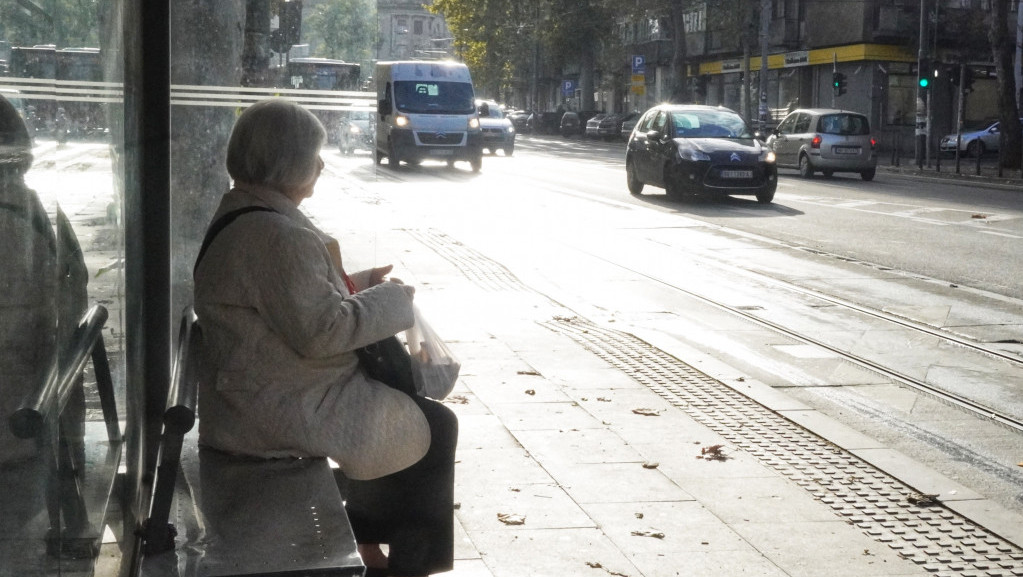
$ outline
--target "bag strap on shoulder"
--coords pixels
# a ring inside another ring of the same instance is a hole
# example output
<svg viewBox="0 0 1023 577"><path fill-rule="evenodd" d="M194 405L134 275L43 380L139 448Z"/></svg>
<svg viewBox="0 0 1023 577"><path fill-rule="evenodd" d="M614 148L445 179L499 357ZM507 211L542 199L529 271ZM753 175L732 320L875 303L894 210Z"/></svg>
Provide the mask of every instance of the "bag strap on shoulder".
<svg viewBox="0 0 1023 577"><path fill-rule="evenodd" d="M226 213L212 223L206 233L195 263L193 270L193 275L212 242L223 229L241 215L251 212L279 212L271 208L262 206L248 206Z"/></svg>

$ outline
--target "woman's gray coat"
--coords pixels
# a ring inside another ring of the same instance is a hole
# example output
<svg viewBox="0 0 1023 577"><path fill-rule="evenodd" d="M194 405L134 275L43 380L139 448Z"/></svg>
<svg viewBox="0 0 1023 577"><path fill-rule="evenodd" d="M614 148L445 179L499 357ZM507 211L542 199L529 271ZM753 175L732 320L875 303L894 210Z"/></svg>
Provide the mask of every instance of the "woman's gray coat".
<svg viewBox="0 0 1023 577"><path fill-rule="evenodd" d="M232 191L225 195L212 220L241 207L257 205L275 210L245 213L224 228L210 246L195 272L195 306L204 337L199 400L199 431L201 444L234 453L263 457L327 456L336 460L347 477L363 480L380 477L406 468L421 459L429 447L430 435L425 417L408 396L367 377L359 367L355 349L402 331L413 325L412 299L401 285L388 282L367 288L368 271L351 275L359 291L351 296L326 246L334 240L318 230L288 197L270 190Z"/></svg>

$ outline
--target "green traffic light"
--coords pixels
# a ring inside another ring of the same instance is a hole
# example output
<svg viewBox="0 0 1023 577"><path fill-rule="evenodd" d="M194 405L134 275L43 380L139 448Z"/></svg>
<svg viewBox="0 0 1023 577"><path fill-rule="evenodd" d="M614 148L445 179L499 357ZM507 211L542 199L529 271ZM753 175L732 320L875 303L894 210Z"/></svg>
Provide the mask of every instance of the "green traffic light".
<svg viewBox="0 0 1023 577"><path fill-rule="evenodd" d="M919 85L921 88L925 88L929 87L929 79L925 77L921 77L919 80Z"/></svg>

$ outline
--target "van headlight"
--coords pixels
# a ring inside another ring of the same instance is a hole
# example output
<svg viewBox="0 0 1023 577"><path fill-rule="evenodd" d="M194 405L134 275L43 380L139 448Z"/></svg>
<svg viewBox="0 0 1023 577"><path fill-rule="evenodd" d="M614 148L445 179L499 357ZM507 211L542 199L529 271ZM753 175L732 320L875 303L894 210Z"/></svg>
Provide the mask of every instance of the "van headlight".
<svg viewBox="0 0 1023 577"><path fill-rule="evenodd" d="M480 127L480 123L478 118L474 117L468 120L468 125L469 129L477 129Z"/></svg>
<svg viewBox="0 0 1023 577"><path fill-rule="evenodd" d="M361 132L361 129L356 125L351 125L350 128L350 132L356 134Z"/></svg>
<svg viewBox="0 0 1023 577"><path fill-rule="evenodd" d="M409 120L407 116L397 115L395 118L395 125L398 127L405 127L409 125Z"/></svg>

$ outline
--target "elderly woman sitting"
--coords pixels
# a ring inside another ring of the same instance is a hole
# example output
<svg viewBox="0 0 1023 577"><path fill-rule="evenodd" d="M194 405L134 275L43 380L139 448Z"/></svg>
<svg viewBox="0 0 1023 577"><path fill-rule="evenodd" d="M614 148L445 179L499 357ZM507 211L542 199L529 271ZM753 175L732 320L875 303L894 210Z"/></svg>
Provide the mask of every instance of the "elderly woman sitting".
<svg viewBox="0 0 1023 577"><path fill-rule="evenodd" d="M414 576L451 570L453 562L453 483L457 422L454 414L440 403L398 391L368 377L360 366L355 350L411 327L414 288L384 277L392 268L387 266L347 275L341 266L339 243L321 231L298 208L312 193L324 163L319 155L327 133L314 115L294 103L275 98L252 105L239 116L228 145L227 169L235 185L222 199L195 267L195 307L203 327L204 350L199 398L200 444L223 451L258 457L330 457L340 465L349 516L370 574ZM386 558L378 545L390 546Z"/></svg>

